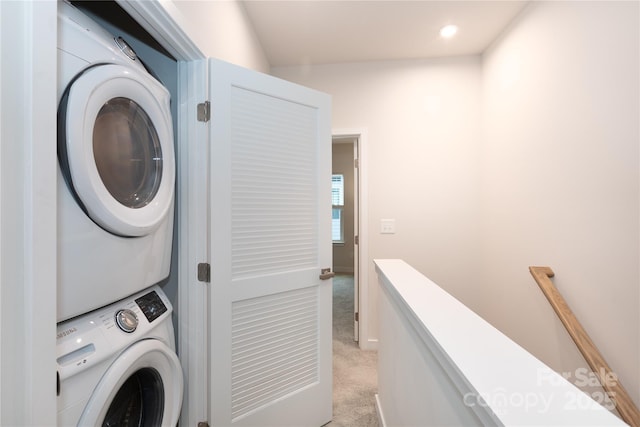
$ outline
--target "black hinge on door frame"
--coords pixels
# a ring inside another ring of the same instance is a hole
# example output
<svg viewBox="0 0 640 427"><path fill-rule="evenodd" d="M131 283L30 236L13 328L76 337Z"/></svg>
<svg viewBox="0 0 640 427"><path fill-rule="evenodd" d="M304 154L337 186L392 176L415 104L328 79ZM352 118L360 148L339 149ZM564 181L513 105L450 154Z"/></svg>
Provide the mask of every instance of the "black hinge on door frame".
<svg viewBox="0 0 640 427"><path fill-rule="evenodd" d="M197 105L197 120L201 122L208 122L210 119L211 111L210 104L209 100L204 102Z"/></svg>
<svg viewBox="0 0 640 427"><path fill-rule="evenodd" d="M210 264L208 263L199 263L197 266L197 275L198 281L203 282L210 282Z"/></svg>
<svg viewBox="0 0 640 427"><path fill-rule="evenodd" d="M358 322L359 320L359 312L355 312L354 315L355 322Z"/></svg>
<svg viewBox="0 0 640 427"><path fill-rule="evenodd" d="M209 426L208 422L198 422L197 427L209 427Z"/></svg>

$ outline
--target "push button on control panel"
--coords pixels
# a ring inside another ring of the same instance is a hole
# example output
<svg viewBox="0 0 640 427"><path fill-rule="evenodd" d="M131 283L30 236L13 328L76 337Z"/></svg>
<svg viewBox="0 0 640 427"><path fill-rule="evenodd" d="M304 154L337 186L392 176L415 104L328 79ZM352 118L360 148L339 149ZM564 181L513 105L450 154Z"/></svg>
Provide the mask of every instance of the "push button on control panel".
<svg viewBox="0 0 640 427"><path fill-rule="evenodd" d="M135 331L138 325L138 319L136 315L132 310L128 309L122 309L117 312L115 316L116 323L121 330L128 333L131 333Z"/></svg>

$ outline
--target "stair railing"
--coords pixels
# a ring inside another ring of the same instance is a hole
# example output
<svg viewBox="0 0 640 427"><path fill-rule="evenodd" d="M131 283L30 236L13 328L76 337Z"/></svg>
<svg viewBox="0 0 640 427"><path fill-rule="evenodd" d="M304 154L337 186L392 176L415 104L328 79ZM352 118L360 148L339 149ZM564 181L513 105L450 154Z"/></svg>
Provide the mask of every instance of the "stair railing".
<svg viewBox="0 0 640 427"><path fill-rule="evenodd" d="M550 267L533 267L529 267L530 272L561 321L602 386L614 402L615 406L623 421L634 427L640 427L640 412L617 377L613 373L601 354L569 307L565 300L554 285L550 278L554 277L554 273ZM612 378L617 378L613 382Z"/></svg>

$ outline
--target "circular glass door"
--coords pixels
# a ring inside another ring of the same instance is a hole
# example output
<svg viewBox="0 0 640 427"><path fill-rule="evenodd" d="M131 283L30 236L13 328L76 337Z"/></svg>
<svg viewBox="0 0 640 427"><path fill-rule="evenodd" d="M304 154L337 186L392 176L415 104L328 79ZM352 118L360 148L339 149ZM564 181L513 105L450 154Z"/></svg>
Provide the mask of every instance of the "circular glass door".
<svg viewBox="0 0 640 427"><path fill-rule="evenodd" d="M162 417L164 410L164 389L161 377L157 370L150 368L143 368L136 372L126 380L114 397L109 407L102 423L103 427L155 427L162 425Z"/></svg>
<svg viewBox="0 0 640 427"><path fill-rule="evenodd" d="M99 111L93 128L93 146L94 158L99 175L106 188L115 199L126 207L136 209L146 206L155 198L161 182L162 170L162 150L158 135L149 116L139 104L129 98L119 97L107 101Z"/></svg>
<svg viewBox="0 0 640 427"><path fill-rule="evenodd" d="M158 339L145 339L135 343L120 355L103 375L93 391L77 425L108 426L175 426L178 420L182 403L183 383L182 369L175 353Z"/></svg>
<svg viewBox="0 0 640 427"><path fill-rule="evenodd" d="M78 77L68 89L63 126L66 161L68 168L68 181L85 211L93 221L109 232L124 236L142 236L151 232L159 225L173 205L175 171L172 127L169 106L169 95L166 89L150 76L120 65L104 65L90 68Z"/></svg>

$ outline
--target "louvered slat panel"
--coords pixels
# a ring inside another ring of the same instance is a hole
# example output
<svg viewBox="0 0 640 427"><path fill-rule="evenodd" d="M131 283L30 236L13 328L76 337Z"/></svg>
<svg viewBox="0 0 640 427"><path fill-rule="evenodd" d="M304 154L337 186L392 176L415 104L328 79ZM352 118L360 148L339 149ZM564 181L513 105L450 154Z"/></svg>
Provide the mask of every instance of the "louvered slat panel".
<svg viewBox="0 0 640 427"><path fill-rule="evenodd" d="M278 361L277 355L282 354L284 358L290 353L298 353L298 351L292 351L294 347L287 337L281 337L274 342L266 344L264 343L257 343L255 348L250 347L243 351L238 351L235 355L236 369L237 367L236 373L241 374L242 370L246 368L253 369L253 364L257 364L262 360L267 361L275 357ZM295 332L313 334L313 328L305 327ZM304 343L299 345L301 348L308 344Z"/></svg>
<svg viewBox="0 0 640 427"><path fill-rule="evenodd" d="M277 293L271 295L271 305L268 310L275 311L281 311L283 310L290 311L292 301L297 306L301 306L306 303L308 304L314 302L314 295L302 294L294 296L289 294ZM260 300L242 300L242 308L239 307L237 313L238 319L248 320L257 318L263 315L255 312L255 307L264 307Z"/></svg>
<svg viewBox="0 0 640 427"><path fill-rule="evenodd" d="M271 339L267 342L263 342L262 336L256 336L258 334L252 334L257 338L253 340L245 337L237 346L237 350L236 355L238 359L238 362L241 362L241 358L245 353L252 360L259 356L259 351L264 351L268 354L271 354L278 346L283 345L286 347L286 341L288 338L288 334L292 332L299 333L305 331L312 333L314 325L310 322L305 322L299 325L301 326L290 325L285 328L281 328L282 332L281 333L270 336Z"/></svg>
<svg viewBox="0 0 640 427"><path fill-rule="evenodd" d="M281 373L283 369L290 373L296 368L307 372L306 368L309 363L314 363L315 359L315 349L310 346L295 351L297 357L288 357L290 358L281 357L276 360L267 360L260 364L261 369L259 374L252 370L248 369L240 375L237 375L235 383L237 388L243 388L245 393L249 389L260 389L264 388L264 384L269 382L275 378L282 380Z"/></svg>
<svg viewBox="0 0 640 427"><path fill-rule="evenodd" d="M301 326L307 319L302 319L296 322L290 318L285 318L282 322L274 321L269 324L256 324L255 327L261 326L266 327L275 326L279 327L278 331L271 336L269 342L273 342L279 337L286 337L290 329L299 329ZM256 344L256 335L255 329L248 333L239 333L237 338L238 350L241 350L242 343L246 341L254 348ZM260 336L264 338L268 337L263 334Z"/></svg>
<svg viewBox="0 0 640 427"><path fill-rule="evenodd" d="M274 401L318 381L318 299L316 286L236 302L232 304L232 416L234 420Z"/></svg>
<svg viewBox="0 0 640 427"><path fill-rule="evenodd" d="M232 137L231 168L232 180L231 195L232 217L232 275L234 279L293 270L315 266L317 262L317 184L314 179L316 149L313 142L317 131L316 112L313 108L238 88L232 90Z"/></svg>

